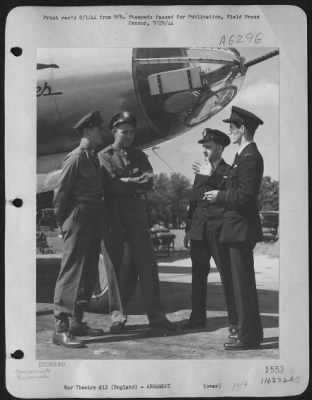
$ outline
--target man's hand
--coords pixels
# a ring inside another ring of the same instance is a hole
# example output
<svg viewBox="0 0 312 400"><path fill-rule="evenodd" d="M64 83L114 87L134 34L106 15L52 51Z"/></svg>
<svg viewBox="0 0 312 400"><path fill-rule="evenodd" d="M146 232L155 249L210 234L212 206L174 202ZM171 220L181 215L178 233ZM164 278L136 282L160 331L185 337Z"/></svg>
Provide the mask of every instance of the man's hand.
<svg viewBox="0 0 312 400"><path fill-rule="evenodd" d="M209 161L206 163L193 162L192 167L194 173L206 176L211 176L213 171L213 167L211 163Z"/></svg>
<svg viewBox="0 0 312 400"><path fill-rule="evenodd" d="M216 202L216 199L219 192L218 190L211 190L213 191L208 191L204 193L203 200L207 200L212 203Z"/></svg>
<svg viewBox="0 0 312 400"><path fill-rule="evenodd" d="M184 238L184 247L188 249L189 248L190 238L190 233L188 232L186 232Z"/></svg>

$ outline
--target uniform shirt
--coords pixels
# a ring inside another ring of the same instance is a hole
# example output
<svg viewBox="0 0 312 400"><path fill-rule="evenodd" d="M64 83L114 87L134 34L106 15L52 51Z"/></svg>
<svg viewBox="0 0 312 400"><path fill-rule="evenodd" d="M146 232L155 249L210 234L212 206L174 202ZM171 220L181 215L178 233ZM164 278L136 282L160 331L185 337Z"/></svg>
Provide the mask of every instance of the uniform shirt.
<svg viewBox="0 0 312 400"><path fill-rule="evenodd" d="M127 197L146 192L148 190L152 189L153 185L153 169L146 156L142 151L134 148L130 148L125 152L115 149L112 145L101 151L98 155L103 174L105 193L110 197ZM127 183L120 181L120 178L133 178L143 176L139 182L127 182Z"/></svg>
<svg viewBox="0 0 312 400"><path fill-rule="evenodd" d="M64 220L68 206L74 203L95 203L102 199L104 195L102 177L100 167L96 153L89 148L87 140L82 139L80 145L65 157L55 193L54 198L54 206L56 218L60 223Z"/></svg>

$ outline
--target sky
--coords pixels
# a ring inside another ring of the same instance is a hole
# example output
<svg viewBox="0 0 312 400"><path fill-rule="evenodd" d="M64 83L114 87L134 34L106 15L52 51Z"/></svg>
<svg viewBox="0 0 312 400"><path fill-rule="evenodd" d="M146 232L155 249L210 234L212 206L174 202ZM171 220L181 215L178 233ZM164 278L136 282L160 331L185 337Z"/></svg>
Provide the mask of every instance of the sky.
<svg viewBox="0 0 312 400"><path fill-rule="evenodd" d="M232 102L221 111L210 119L195 127L188 132L166 142L162 143L156 151L170 166L170 168L155 155L151 149L145 151L147 154L156 174L163 172L169 174L173 171L185 175L192 181L194 177L191 166L193 161L201 161L203 158L203 147L196 142L201 138L203 129L207 127L221 130L226 133L229 133L229 125L221 121L230 116L232 104L244 108L259 116L265 123L257 129L254 139L264 159L264 176L269 176L275 180L279 180L279 63L279 55L270 59L249 68L246 74L244 84ZM273 48L254 48L242 48L239 50L242 56L248 61L265 54L273 50ZM231 164L237 149L237 145L230 144L223 152L223 157L225 161Z"/></svg>

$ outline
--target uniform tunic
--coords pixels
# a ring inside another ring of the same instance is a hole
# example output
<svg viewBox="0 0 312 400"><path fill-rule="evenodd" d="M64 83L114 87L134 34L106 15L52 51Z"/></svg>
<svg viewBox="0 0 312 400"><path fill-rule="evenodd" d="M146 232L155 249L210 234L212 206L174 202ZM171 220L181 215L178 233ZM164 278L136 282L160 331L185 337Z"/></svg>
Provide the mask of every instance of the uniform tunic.
<svg viewBox="0 0 312 400"><path fill-rule="evenodd" d="M102 228L101 218L103 205L103 189L102 178L99 163L96 154L88 148L88 143L83 139L80 146L67 155L64 161L54 198L54 206L55 214L62 231L64 242L64 249L60 273L56 283L54 301L56 318L61 318L63 314L69 316L74 314L77 300L89 301L97 280L99 256Z"/></svg>
<svg viewBox="0 0 312 400"><path fill-rule="evenodd" d="M223 285L227 307L229 320L230 325L235 326L237 323L237 314L235 304L229 258L229 253L219 241L219 237L223 219L224 207L210 203L206 200L203 200L204 193L210 190L222 188L228 178L230 166L221 160L210 177L196 174L192 190L192 194L187 217L188 221L186 231L190 233L191 247L192 271L192 307L191 320L195 322L204 323L206 320L206 307L207 277L210 271L210 259L213 258L219 271Z"/></svg>
<svg viewBox="0 0 312 400"><path fill-rule="evenodd" d="M98 156L102 167L105 192L107 196L110 224L109 238L111 258L120 284L122 284L120 277L124 273L120 271L123 255L124 244L128 243L133 262L132 269L120 289L124 305L128 301L134 290L138 275L142 293L148 316L150 322L157 322L165 319L165 315L160 302L158 269L153 250L144 200L142 194L153 187L153 170L146 156L142 151L132 148L124 154L110 146L100 152ZM123 183L120 178L138 177L144 175L140 182L134 183Z"/></svg>
<svg viewBox="0 0 312 400"><path fill-rule="evenodd" d="M263 339L263 331L260 317L254 270L253 249L256 243L262 240L261 224L259 213L257 207L257 198L263 174L263 159L255 143L249 143L235 159L230 171L229 178L226 184L225 190L219 191L215 204L221 206L225 207L224 217L220 237L220 241L225 244L230 253L231 267L236 306L238 311L239 321L239 337L242 342L248 344L258 344Z"/></svg>

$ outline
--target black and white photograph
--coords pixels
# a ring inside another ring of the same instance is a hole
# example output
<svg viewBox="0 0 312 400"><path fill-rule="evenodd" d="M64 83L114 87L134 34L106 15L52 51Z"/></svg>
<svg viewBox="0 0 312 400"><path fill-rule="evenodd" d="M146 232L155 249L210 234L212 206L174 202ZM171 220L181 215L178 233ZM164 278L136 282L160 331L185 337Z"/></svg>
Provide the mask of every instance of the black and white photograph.
<svg viewBox="0 0 312 400"><path fill-rule="evenodd" d="M290 395L304 390L306 380L304 346L308 346L307 325L288 301L297 302L304 315L308 316L307 259L307 225L299 225L307 210L305 176L292 169L294 153L291 129L302 127L301 154L302 171L306 171L305 78L297 58L289 58L287 32L284 20L272 28L279 6L232 6L178 7L120 7L28 8L28 19L36 21L29 35L23 36L23 24L15 33L8 27L7 46L25 42L20 60L25 65L25 78L18 75L22 65L7 71L6 152L10 155L15 144L26 168L17 172L7 160L7 173L14 177L7 189L7 238L6 287L14 290L23 281L24 290L14 297L10 292L6 298L8 362L8 383L11 393L43 397L192 397L264 395ZM23 322L28 338L19 335L8 313L23 304ZM285 21L294 16L305 25L303 15L285 6ZM16 23L26 11L16 9L9 17ZM301 327L297 352L293 326ZM21 198L22 208L14 207L13 198ZM22 135L7 140L13 129ZM292 264L294 259L301 260L296 273ZM24 89L14 104L13 99L19 88ZM16 248L11 243L13 235L20 240ZM302 202L295 202L295 189ZM15 211L24 216L17 222ZM25 268L14 267L23 260ZM298 27L298 38L305 39ZM34 385L40 379L40 389Z"/></svg>
<svg viewBox="0 0 312 400"><path fill-rule="evenodd" d="M278 358L279 184L279 74L278 49L258 48L149 48L127 49L38 49L37 121L38 183L37 208L37 354L39 359L55 358L162 359L274 358Z"/></svg>

